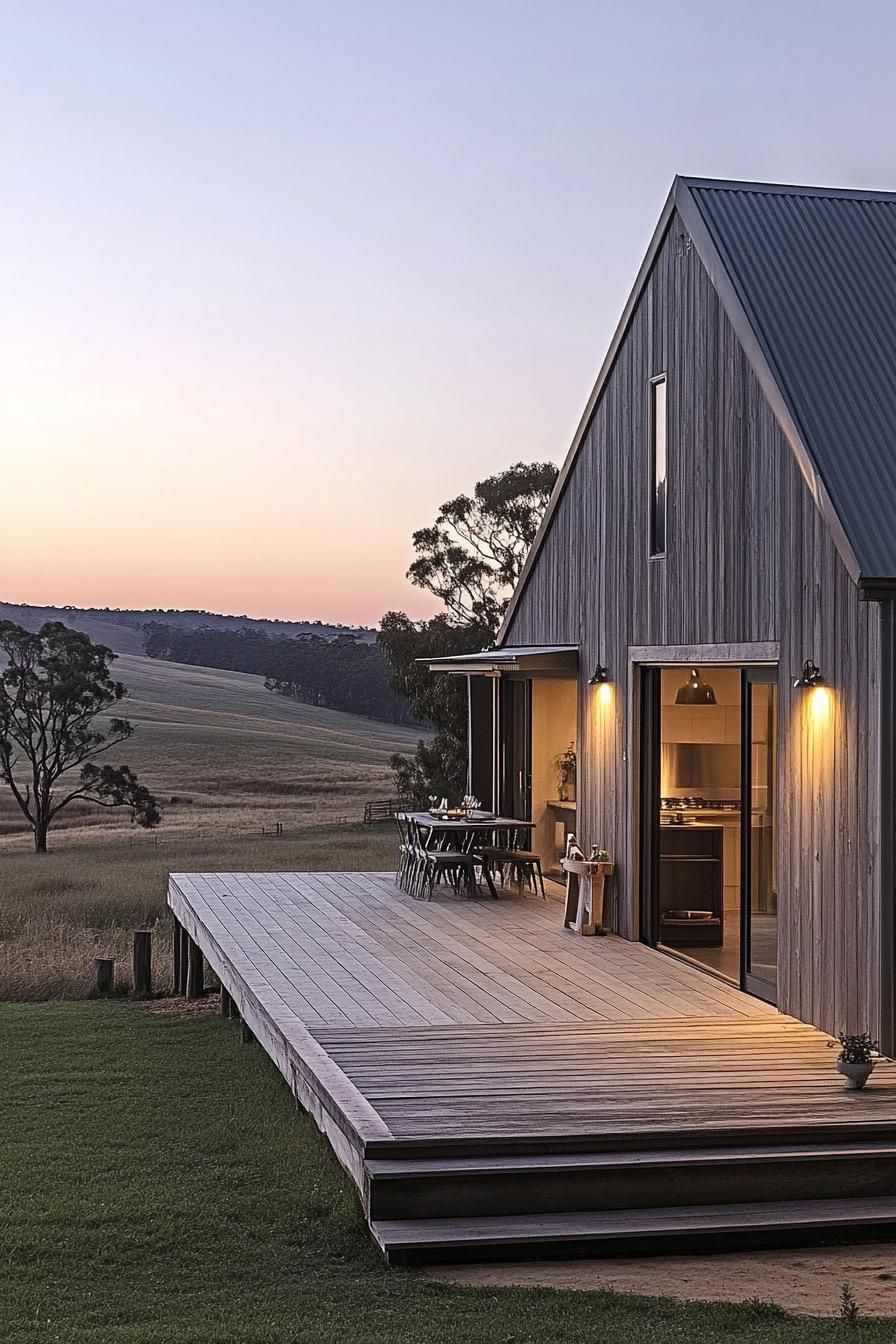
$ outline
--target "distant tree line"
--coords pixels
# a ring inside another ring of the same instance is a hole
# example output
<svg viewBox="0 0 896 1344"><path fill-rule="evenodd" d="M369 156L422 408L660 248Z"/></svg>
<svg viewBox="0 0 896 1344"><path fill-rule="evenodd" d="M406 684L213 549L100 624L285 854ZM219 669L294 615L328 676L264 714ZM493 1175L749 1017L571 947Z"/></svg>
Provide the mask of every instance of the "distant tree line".
<svg viewBox="0 0 896 1344"><path fill-rule="evenodd" d="M183 628L160 622L149 622L144 625L144 651L151 657L193 665L219 668L262 675L269 690L304 703L391 722L411 723L418 722L406 698L392 686L389 666L380 647L347 634L329 640L312 634L288 638L268 636L262 629L247 627L235 630L206 626Z"/></svg>
<svg viewBox="0 0 896 1344"><path fill-rule="evenodd" d="M0 600L0 620L5 619L35 630L40 624L62 618L66 624L73 618L94 618L141 630L148 622L154 621L182 628L196 628L203 626L235 630L243 628L260 629L275 638L289 638L307 634L319 635L326 638L347 634L360 641L374 642L376 632L372 628L311 620L300 621L222 614L200 609L184 610L172 608L132 609L116 607L81 607L71 604L57 607L7 603Z"/></svg>

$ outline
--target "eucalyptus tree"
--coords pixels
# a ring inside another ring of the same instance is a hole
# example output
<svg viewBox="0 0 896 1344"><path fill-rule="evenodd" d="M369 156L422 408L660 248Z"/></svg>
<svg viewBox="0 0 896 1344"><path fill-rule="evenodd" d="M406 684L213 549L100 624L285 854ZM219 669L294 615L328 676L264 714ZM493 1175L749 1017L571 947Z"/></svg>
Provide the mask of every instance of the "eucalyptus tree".
<svg viewBox="0 0 896 1344"><path fill-rule="evenodd" d="M460 796L466 775L466 696L461 679L430 676L420 658L476 652L491 645L545 511L559 472L552 463L516 463L506 470L477 483L471 495L459 495L442 505L433 524L412 534L415 556L407 575L411 582L435 595L445 608L429 621L414 621L404 612L385 613L377 639L392 669L392 685L408 700L416 717L431 722L438 731L432 739L419 741L416 756L393 755L391 763L400 795L421 803L428 794Z"/></svg>
<svg viewBox="0 0 896 1344"><path fill-rule="evenodd" d="M112 678L110 670L115 653L58 621L45 624L35 633L6 620L0 624L0 780L7 785L33 833L35 852L46 852L49 828L62 810L78 799L111 809L126 808L139 826L154 827L162 818L157 800L129 767L95 760L131 737L135 729L128 720L109 713L127 694L124 684Z"/></svg>

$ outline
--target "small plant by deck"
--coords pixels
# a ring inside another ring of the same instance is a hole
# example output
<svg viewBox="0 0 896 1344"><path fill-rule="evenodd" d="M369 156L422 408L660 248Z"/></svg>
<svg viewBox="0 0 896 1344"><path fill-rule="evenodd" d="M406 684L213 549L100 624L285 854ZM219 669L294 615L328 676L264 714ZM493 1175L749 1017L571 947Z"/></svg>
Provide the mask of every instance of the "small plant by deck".
<svg viewBox="0 0 896 1344"><path fill-rule="evenodd" d="M837 1071L847 1078L846 1087L852 1090L860 1090L864 1087L874 1068L876 1055L879 1049L878 1042L872 1039L868 1032L855 1034L837 1033L841 1049L837 1059ZM833 1040L829 1045L834 1046Z"/></svg>
<svg viewBox="0 0 896 1344"><path fill-rule="evenodd" d="M849 1283L845 1283L841 1286L840 1295L840 1318L850 1324L858 1324L861 1315L857 1300Z"/></svg>
<svg viewBox="0 0 896 1344"><path fill-rule="evenodd" d="M878 1042L872 1039L868 1032L856 1034L838 1033L838 1040L842 1049L837 1059L843 1062L857 1064L864 1064L872 1062L879 1048Z"/></svg>

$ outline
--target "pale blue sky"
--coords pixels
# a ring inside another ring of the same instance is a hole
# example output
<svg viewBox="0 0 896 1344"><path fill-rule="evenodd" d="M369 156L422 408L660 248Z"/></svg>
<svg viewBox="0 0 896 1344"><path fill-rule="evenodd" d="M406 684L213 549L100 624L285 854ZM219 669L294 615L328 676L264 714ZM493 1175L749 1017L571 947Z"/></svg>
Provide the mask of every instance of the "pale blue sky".
<svg viewBox="0 0 896 1344"><path fill-rule="evenodd" d="M896 12L890 4L777 3L405 4L202 3L0 0L0 273L2 277L0 445L11 466L0 546L0 599L204 608L373 622L386 607L434 608L404 582L411 530L430 521L440 501L517 459L562 458L675 172L896 189L894 61Z"/></svg>

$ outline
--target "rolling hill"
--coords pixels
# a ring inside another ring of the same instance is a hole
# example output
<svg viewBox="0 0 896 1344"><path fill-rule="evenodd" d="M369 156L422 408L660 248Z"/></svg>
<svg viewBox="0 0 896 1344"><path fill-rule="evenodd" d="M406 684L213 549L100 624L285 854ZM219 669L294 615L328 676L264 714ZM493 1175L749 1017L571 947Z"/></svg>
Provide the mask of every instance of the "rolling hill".
<svg viewBox="0 0 896 1344"><path fill-rule="evenodd" d="M131 609L80 608L72 606L43 606L0 602L0 620L8 620L34 631L47 621L60 621L121 654L141 654L143 650L143 626L151 620L173 626L192 628L203 626L236 630L246 627L264 631L268 636L283 638L312 634L327 638L350 634L358 640L372 641L375 635L373 629L310 621L286 621L213 613L197 610L187 611L152 609Z"/></svg>
<svg viewBox="0 0 896 1344"><path fill-rule="evenodd" d="M393 752L412 752L421 731L293 702L265 689L262 677L121 654L115 664L115 673L128 687L130 693L120 709L136 727L135 735L109 757L132 766L162 801L165 817L159 840L186 834L253 835L277 821L289 829L325 823L337 817L360 818L366 801L389 796L394 788L388 762ZM128 833L136 839L150 838L131 830L127 818L77 804L58 818L56 839ZM21 818L8 791L0 787L0 836L24 835Z"/></svg>

